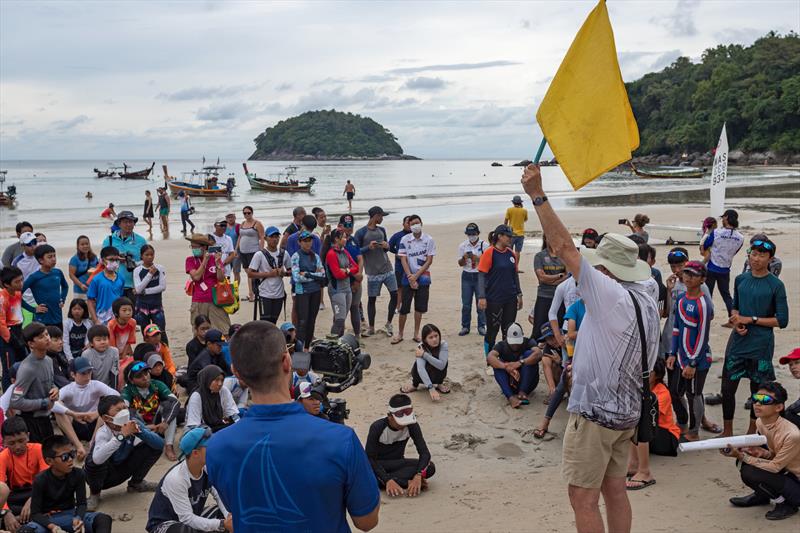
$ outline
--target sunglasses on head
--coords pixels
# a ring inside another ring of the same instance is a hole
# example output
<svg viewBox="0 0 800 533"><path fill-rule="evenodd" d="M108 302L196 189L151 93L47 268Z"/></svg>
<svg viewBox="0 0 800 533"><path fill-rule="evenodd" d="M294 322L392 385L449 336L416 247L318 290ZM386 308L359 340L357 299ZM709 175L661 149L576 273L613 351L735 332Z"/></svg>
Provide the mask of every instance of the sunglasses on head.
<svg viewBox="0 0 800 533"><path fill-rule="evenodd" d="M759 247L763 248L767 250L772 250L775 246L771 243L766 241L760 240L758 240L751 243L751 247Z"/></svg>
<svg viewBox="0 0 800 533"><path fill-rule="evenodd" d="M776 398L768 394L754 393L751 397L753 403L757 403L763 405L772 405L778 403Z"/></svg>
<svg viewBox="0 0 800 533"><path fill-rule="evenodd" d="M73 451L63 453L55 457L61 460L61 461L67 463L70 459L74 460L76 458L77 454L76 450L71 450Z"/></svg>
<svg viewBox="0 0 800 533"><path fill-rule="evenodd" d="M679 258L684 258L688 256L683 252L679 250L675 251L673 251L668 254L668 258L674 258L672 257Z"/></svg>
<svg viewBox="0 0 800 533"><path fill-rule="evenodd" d="M395 410L391 413L396 417L404 417L412 414L413 412L413 408L414 407L410 406L405 408L397 410Z"/></svg>
<svg viewBox="0 0 800 533"><path fill-rule="evenodd" d="M146 363L142 362L135 362L131 367L131 372L135 374L148 368Z"/></svg>

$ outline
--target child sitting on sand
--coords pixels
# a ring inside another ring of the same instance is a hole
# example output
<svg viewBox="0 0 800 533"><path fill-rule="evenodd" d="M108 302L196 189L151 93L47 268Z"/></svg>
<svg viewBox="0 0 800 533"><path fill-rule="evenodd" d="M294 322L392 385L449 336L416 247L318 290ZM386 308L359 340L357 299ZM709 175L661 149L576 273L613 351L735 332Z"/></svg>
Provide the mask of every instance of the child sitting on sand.
<svg viewBox="0 0 800 533"><path fill-rule="evenodd" d="M423 341L418 344L415 352L416 358L415 362L411 369L411 383L403 386L400 390L406 394L417 390L420 384L424 385L433 401L438 401L441 394L448 394L451 390L444 382L447 376L448 362L448 345L446 341L442 340L439 328L432 324L426 324L422 329L421 336Z"/></svg>
<svg viewBox="0 0 800 533"><path fill-rule="evenodd" d="M119 390L120 386L119 379L119 352L116 347L110 346L109 341L109 332L107 327L101 324L90 327L87 336L90 347L83 352L82 356L89 361L93 369L93 378L102 382L111 388Z"/></svg>

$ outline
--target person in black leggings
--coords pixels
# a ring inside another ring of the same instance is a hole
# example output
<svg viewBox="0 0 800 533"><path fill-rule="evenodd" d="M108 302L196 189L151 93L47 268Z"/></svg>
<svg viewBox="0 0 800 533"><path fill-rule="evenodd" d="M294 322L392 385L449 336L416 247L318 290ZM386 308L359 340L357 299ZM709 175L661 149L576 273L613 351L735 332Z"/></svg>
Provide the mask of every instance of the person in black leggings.
<svg viewBox="0 0 800 533"><path fill-rule="evenodd" d="M321 283L327 278L320 258L312 249L312 235L310 231L302 230L299 237L300 250L291 256L292 274L296 292L295 305L298 318L297 331L297 337L304 347L309 347L314 337L315 324L321 301Z"/></svg>
<svg viewBox="0 0 800 533"><path fill-rule="evenodd" d="M522 306L522 294L518 272L519 255L511 248L514 233L509 226L500 225L488 236L492 247L485 251L481 257L478 267L478 309L486 311L487 330L484 339L484 351L487 356L490 349L494 346L497 334L501 330L504 339L508 328L516 319L516 313Z"/></svg>

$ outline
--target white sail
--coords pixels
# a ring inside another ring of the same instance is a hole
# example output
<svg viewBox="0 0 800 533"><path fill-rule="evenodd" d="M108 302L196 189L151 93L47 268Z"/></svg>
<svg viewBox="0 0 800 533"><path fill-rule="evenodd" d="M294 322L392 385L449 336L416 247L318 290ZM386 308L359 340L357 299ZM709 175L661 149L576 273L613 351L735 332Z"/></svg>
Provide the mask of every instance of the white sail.
<svg viewBox="0 0 800 533"><path fill-rule="evenodd" d="M711 178L710 191L710 197L711 217L717 217L721 216L725 208L725 196L727 177L728 151L728 146L725 123L723 126L715 154Z"/></svg>

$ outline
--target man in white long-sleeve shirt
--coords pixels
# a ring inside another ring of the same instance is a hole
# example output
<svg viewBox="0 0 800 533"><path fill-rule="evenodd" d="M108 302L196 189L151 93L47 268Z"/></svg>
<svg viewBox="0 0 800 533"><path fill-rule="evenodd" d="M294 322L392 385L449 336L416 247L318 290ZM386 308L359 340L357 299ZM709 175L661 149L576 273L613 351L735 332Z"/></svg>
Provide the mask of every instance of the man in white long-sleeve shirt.
<svg viewBox="0 0 800 533"><path fill-rule="evenodd" d="M150 533L191 533L213 531L233 531L232 517L225 508L217 492L211 484L205 469L206 459L206 444L212 434L209 428L197 427L185 433L180 442L180 449L185 459L170 469L161 481L150 506L146 530ZM217 505L206 510L205 506L209 494L213 497Z"/></svg>

